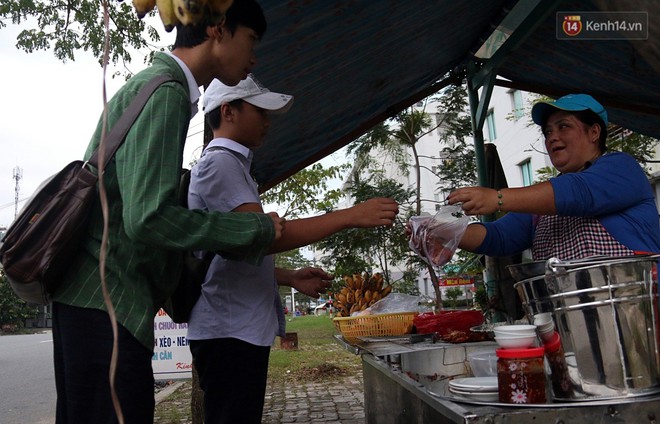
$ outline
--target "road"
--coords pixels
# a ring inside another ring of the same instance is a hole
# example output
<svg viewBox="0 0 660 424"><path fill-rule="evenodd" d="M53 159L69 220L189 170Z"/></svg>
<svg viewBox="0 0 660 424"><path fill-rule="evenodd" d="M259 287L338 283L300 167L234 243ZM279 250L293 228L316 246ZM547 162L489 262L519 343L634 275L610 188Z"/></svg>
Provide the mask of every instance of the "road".
<svg viewBox="0 0 660 424"><path fill-rule="evenodd" d="M2 406L0 410L0 424L53 424L55 420L55 408L56 396L53 370L52 345L52 335L49 330L38 334L0 336L0 397Z"/></svg>

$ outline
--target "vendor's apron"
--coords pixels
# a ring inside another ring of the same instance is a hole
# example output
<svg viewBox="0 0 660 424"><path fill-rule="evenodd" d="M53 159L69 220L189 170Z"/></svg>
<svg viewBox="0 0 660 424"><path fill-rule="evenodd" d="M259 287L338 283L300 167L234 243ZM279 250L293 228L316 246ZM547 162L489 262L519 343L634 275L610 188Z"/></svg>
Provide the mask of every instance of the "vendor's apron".
<svg viewBox="0 0 660 424"><path fill-rule="evenodd" d="M580 259L586 257L599 255L614 256L622 256L633 255L634 252L621 244L612 237L597 219L585 217L550 216L544 215L538 217L532 249L533 260L545 260L552 257L564 260Z"/></svg>

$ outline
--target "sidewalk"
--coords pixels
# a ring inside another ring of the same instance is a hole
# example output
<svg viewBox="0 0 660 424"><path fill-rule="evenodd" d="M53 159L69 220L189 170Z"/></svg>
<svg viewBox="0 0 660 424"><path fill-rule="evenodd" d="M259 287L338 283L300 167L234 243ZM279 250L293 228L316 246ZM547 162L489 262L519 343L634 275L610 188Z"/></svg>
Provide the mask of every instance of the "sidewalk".
<svg viewBox="0 0 660 424"><path fill-rule="evenodd" d="M330 377L315 381L285 385L267 385L262 424L296 423L319 424L365 424L363 382L362 374L355 376ZM190 414L189 397L184 395L183 399L175 400L177 390L190 391L190 380L170 385L156 394L156 403L172 403L179 413L180 423L191 424ZM162 423L157 415L154 424Z"/></svg>
<svg viewBox="0 0 660 424"><path fill-rule="evenodd" d="M285 423L364 424L365 420L364 407L364 397L362 375L354 376L325 379L319 382L311 382L279 387L268 386L265 398L264 412L262 423L267 424Z"/></svg>

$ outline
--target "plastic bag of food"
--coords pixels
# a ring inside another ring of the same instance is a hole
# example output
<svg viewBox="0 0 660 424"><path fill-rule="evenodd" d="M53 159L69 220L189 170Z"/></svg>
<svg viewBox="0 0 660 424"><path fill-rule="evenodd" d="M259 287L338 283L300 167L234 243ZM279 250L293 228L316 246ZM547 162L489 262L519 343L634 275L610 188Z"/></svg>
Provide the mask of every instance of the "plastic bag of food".
<svg viewBox="0 0 660 424"><path fill-rule="evenodd" d="M441 207L434 216L412 216L409 221L409 247L425 261L433 266L442 266L451 260L466 229L470 219L458 205L447 205Z"/></svg>
<svg viewBox="0 0 660 424"><path fill-rule="evenodd" d="M364 310L355 315L368 315L394 313L411 312L421 312L430 310L429 301L423 297L410 295L401 293L390 293L388 296L383 298Z"/></svg>

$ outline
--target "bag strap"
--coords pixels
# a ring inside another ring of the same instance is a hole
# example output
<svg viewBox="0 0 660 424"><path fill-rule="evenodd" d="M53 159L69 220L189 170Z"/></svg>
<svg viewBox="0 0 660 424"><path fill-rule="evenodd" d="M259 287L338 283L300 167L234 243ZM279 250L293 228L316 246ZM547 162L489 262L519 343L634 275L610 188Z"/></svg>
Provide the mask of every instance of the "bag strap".
<svg viewBox="0 0 660 424"><path fill-rule="evenodd" d="M104 144L104 168L105 168L123 142L127 133L139 115L154 91L162 84L169 81L176 81L174 77L166 75L159 75L150 80L138 93L134 99L125 110L108 134ZM98 164L99 148L97 148L87 162L98 169Z"/></svg>

